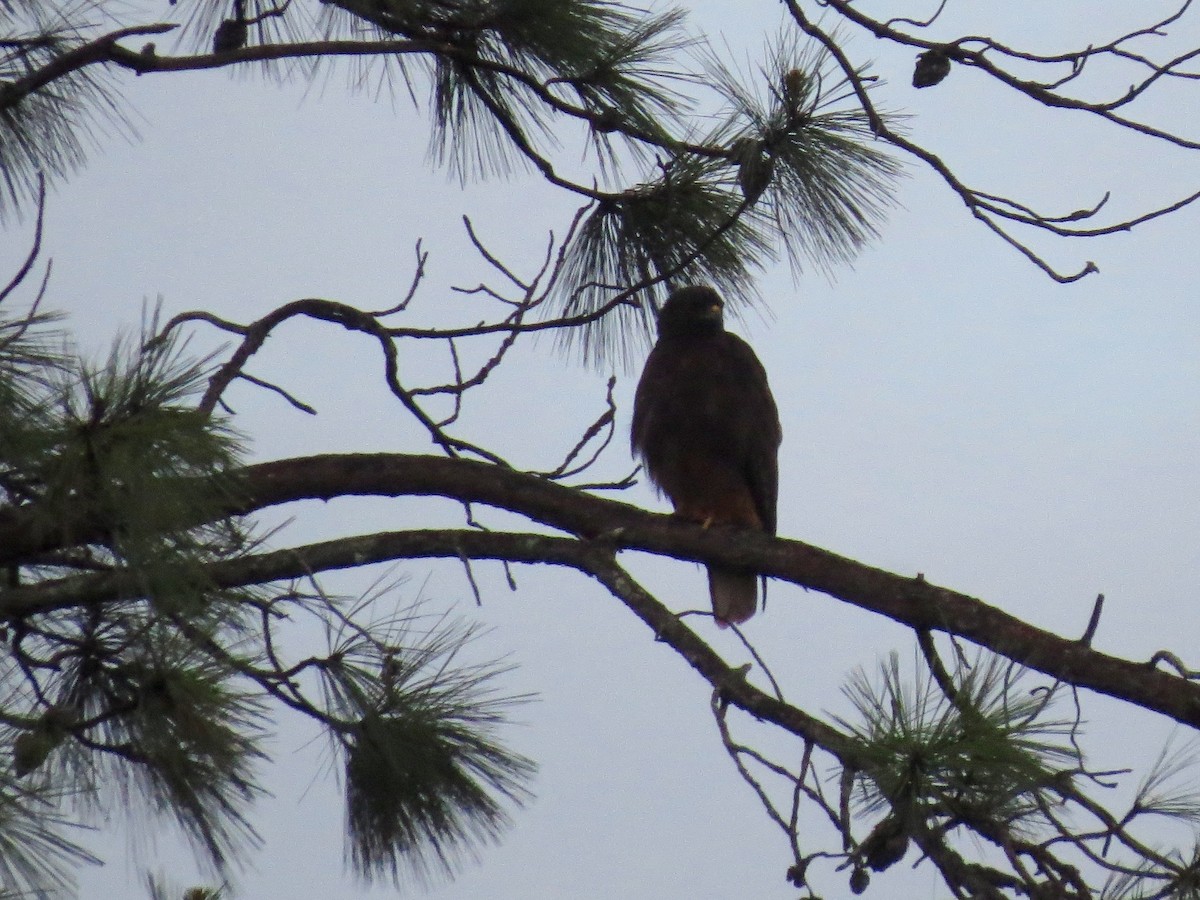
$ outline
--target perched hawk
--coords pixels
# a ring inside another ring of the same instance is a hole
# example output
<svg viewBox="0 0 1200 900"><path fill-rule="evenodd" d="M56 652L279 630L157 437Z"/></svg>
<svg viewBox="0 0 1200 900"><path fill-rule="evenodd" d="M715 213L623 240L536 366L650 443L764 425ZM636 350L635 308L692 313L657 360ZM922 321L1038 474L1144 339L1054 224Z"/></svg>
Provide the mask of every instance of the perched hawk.
<svg viewBox="0 0 1200 900"><path fill-rule="evenodd" d="M650 479L671 499L677 515L700 523L751 526L775 535L777 520L779 420L764 368L748 344L723 328L723 301L713 288L689 285L672 293L658 316L658 341L649 355L636 392L631 433L632 451L643 459ZM720 625L745 622L757 611L757 575L753 570L710 566L708 572L714 616Z"/></svg>

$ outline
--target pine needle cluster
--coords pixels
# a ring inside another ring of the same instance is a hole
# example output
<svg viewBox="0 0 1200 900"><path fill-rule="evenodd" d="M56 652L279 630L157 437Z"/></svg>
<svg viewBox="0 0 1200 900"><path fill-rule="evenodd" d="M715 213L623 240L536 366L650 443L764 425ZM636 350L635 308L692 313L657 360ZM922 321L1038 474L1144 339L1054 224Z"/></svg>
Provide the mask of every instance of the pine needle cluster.
<svg viewBox="0 0 1200 900"><path fill-rule="evenodd" d="M80 69L63 76L50 87L35 90L26 79L84 41L97 19L104 20L104 14L92 0L52 0L48 2L0 2L0 224L6 221L16 210L37 198L40 176L62 177L79 170L101 136L110 131L130 135L134 133L110 74L95 68Z"/></svg>
<svg viewBox="0 0 1200 900"><path fill-rule="evenodd" d="M343 628L321 670L322 686L345 771L348 855L353 868L362 877L414 878L420 885L453 873L482 846L497 839L509 822L508 808L521 805L529 798L528 783L537 769L532 761L500 744L496 733L514 707L530 698L500 694L495 681L508 667L491 663L467 663L461 659L476 630L426 616L410 608L395 618L373 623L369 629Z"/></svg>
<svg viewBox="0 0 1200 900"><path fill-rule="evenodd" d="M958 830L981 835L1029 834L1045 827L1043 811L1059 802L1053 791L1061 779L1081 770L1079 752L1071 740L1078 723L1055 717L1052 699L1043 691L1023 691L1024 671L1005 659L987 656L957 671L952 697L930 676L913 682L902 674L897 653L892 653L874 678L859 670L844 690L858 714L854 720L840 720L872 765L856 776L860 813L884 817L875 834L886 834L891 841L864 841L865 863L880 870L903 856L910 837L942 835Z"/></svg>
<svg viewBox="0 0 1200 900"><path fill-rule="evenodd" d="M10 867L32 891L66 879L65 864L91 858L64 833L65 809L110 814L114 802L133 816L172 816L208 860L222 868L257 840L244 814L246 804L259 794L252 768L262 756L263 709L232 668L200 647L238 639L245 593L217 590L204 575L204 564L236 554L248 541L243 525L219 515L233 488L223 477L240 460L239 440L222 423L201 417L193 408L206 364L188 359L176 340L152 341L153 320L137 339L121 341L103 364L90 364L67 352L50 316L29 316L0 325L0 513L19 512L48 546L65 548L15 560L8 573L11 588L106 574L122 587L118 601L27 615L12 623L0 671L4 694L0 741L11 753L0 782L0 812L29 833L20 851L0 849L0 867Z"/></svg>
<svg viewBox="0 0 1200 900"><path fill-rule="evenodd" d="M672 288L687 283L707 283L719 288L736 307L755 301L754 276L782 250L798 273L808 264L828 273L849 262L875 236L888 207L901 168L875 141L862 109L846 105L847 82L835 77L828 55L783 38L768 48L762 68L752 77L739 73L709 47L697 52L702 73L694 77L714 89L723 103L717 125L694 142L675 141L662 148L656 178L620 194L599 199L583 221L566 253L558 298L564 316L587 316L607 309L617 292L639 287L637 304L621 304L600 319L564 332L563 344L579 348L591 363L628 362L640 358L654 334L655 312Z"/></svg>
<svg viewBox="0 0 1200 900"><path fill-rule="evenodd" d="M501 832L511 806L525 801L534 763L504 747L496 733L516 699L498 694L493 681L504 667L459 661L471 630L439 626L422 630L422 618L408 609L395 619L364 622L379 596L370 596L348 612L340 601L261 586L222 587L209 576L212 566L237 560L259 546L246 524L227 512L238 503L241 438L222 421L196 410L209 368L151 321L137 338L120 340L102 364L86 363L66 350L50 316L0 322L0 517L18 515L53 549L9 560L7 588L56 587L64 591L102 579L116 594L103 602L71 602L8 616L0 669L0 879L41 896L70 886L73 867L94 860L72 832L79 824L123 810L131 827L149 835L163 817L173 821L220 876L260 844L249 814L263 792L257 779L278 702L318 723L344 752L349 862L366 878L413 872L421 881L449 871ZM315 617L332 636L327 654L289 665L287 643L273 633L290 614Z"/></svg>
<svg viewBox="0 0 1200 900"><path fill-rule="evenodd" d="M875 234L892 197L900 166L883 148L845 76L825 53L784 37L769 45L757 72L741 73L687 30L681 8L653 11L604 0L330 0L324 3L208 0L178 3L186 24L178 40L183 50L208 55L215 35L233 22L248 34L248 46L292 44L298 54L260 62L275 77L313 79L335 59L350 60L353 84L378 91L399 84L416 105L428 109L431 158L462 181L531 171L585 203L589 210L563 254L546 311L571 321L561 342L594 363L624 363L639 356L654 336L655 311L672 286L708 282L726 294L732 309L756 299L753 283L760 270L782 252L797 271L810 264L827 273L849 262ZM0 52L0 155L10 206L29 196L39 174L61 175L78 166L96 124L123 124L122 105L100 66L84 66L39 88L22 76L42 72L101 33L82 12L102 5L81 1L50 6L54 20L17 21L35 7L0 7L0 27L13 36ZM582 132L594 157L596 174L571 176L576 159L562 151ZM714 92L721 105L714 127L698 110ZM327 56L311 49L320 41L340 42Z"/></svg>

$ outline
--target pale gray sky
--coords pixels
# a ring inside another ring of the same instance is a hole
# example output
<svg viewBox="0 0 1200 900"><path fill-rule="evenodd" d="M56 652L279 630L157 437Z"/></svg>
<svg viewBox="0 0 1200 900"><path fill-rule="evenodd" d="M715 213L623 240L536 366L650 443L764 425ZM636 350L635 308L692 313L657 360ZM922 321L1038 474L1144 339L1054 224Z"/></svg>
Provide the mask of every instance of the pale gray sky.
<svg viewBox="0 0 1200 900"><path fill-rule="evenodd" d="M1109 239L1037 244L1064 271L1093 258L1101 272L1070 286L1056 285L973 220L936 178L913 164L880 241L831 282L817 272L795 280L781 264L759 281L772 313L737 325L765 362L782 416L780 532L885 569L926 576L1063 635L1081 634L1098 591L1108 597L1096 647L1138 660L1165 646L1189 656L1200 641L1200 474L1200 316L1195 209ZM98 349L138 323L143 302L161 296L167 314L197 307L245 321L289 300L316 295L368 308L387 307L408 287L418 237L430 253L429 277L413 308L423 322L473 302L447 290L488 277L459 224L465 212L498 256L530 273L551 230L562 234L574 207L531 176L463 188L426 164L426 121L406 104L346 93L339 77L310 92L216 72L127 78L125 95L142 118L140 142L107 141L83 173L58 186L48 202L45 250L55 261L48 302L67 311L83 345ZM790 898L787 846L728 762L711 721L706 685L601 588L571 573L522 568L516 595L485 565L483 609L477 610L459 566L410 563L403 600L419 594L493 626L481 647L519 664L504 685L540 694L508 738L541 764L536 796L504 840L431 898ZM854 58L878 60L886 107L910 112L909 131L972 183L1063 212L1094 203L1110 187L1115 209L1143 208L1198 189L1200 156L1103 130L1080 113L1048 113L959 68L933 90L910 89L911 56L856 37ZM385 390L375 346L331 328L297 324L280 330L250 369L320 408L314 419L245 384L229 394L258 460L326 451L432 452L433 447ZM358 886L342 867L342 815L324 747L285 721L266 783L275 794L254 815L267 846L236 884L247 899L390 896L395 890ZM819 595L776 584L767 610L746 628L797 704L816 713L847 713L839 688L850 671L913 645L906 630ZM488 405L468 409L462 431L530 468L552 464L602 408L606 373L586 370L542 340L527 342L495 378ZM280 547L330 534L460 521L454 505L408 500L301 508ZM1114 34L1126 5L1056 3L1048 20L1000 22L1001 12L1025 4L951 3L956 20L1049 47L1057 26ZM1085 694L1091 746L1101 768L1151 760L1171 726ZM181 885L192 881L167 830L154 851L128 860L117 817L101 841L110 863L83 875L84 897L140 896L141 867L162 867ZM694 27L754 49L779 21L777 2L691 3ZM681 607L707 604L702 571L686 562L635 560L633 568L665 602ZM879 878L870 896L945 897L929 867L898 866ZM625 434L635 375L618 372L621 432L602 469L616 478L629 470ZM849 897L844 875L814 869L822 897ZM9 226L1 259L22 253L29 229ZM665 505L642 484L624 498L658 510ZM744 657L730 635L705 632L734 661ZM1163 104L1163 115L1195 117L1194 92L1189 106ZM361 590L370 575L334 582ZM197 349L215 338L198 328Z"/></svg>

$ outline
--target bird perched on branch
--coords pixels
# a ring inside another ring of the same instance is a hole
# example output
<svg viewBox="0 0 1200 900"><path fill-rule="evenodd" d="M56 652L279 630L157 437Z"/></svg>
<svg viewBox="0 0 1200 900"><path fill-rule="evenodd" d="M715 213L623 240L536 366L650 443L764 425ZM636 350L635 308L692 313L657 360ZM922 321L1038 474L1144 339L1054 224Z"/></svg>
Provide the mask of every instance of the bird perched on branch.
<svg viewBox="0 0 1200 900"><path fill-rule="evenodd" d="M649 355L636 391L631 434L631 450L643 459L649 478L672 502L678 516L706 525L736 525L758 528L774 536L777 522L779 418L764 368L748 344L724 329L722 297L710 287L690 286L673 291L658 316L658 341ZM714 616L721 626L747 621L757 609L757 573L749 569L710 565L707 569Z"/></svg>

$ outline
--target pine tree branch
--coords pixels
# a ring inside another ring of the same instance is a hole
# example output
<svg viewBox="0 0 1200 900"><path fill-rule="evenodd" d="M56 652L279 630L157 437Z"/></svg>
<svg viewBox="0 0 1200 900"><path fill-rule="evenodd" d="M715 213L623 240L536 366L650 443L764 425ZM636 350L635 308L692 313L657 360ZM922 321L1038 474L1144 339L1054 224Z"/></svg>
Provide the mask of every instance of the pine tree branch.
<svg viewBox="0 0 1200 900"><path fill-rule="evenodd" d="M936 42L908 35L868 16L847 0L829 0L828 5L838 14L879 38L916 48L942 50L957 62L979 69L998 81L1049 108L1072 109L1094 114L1114 124L1187 149L1200 149L1200 141L1115 114L1114 110L1129 103L1166 75L1182 75L1181 66L1200 55L1200 49L1191 50L1161 63L1152 62L1146 57L1121 51L1120 44L1151 34L1160 34L1165 27L1181 18L1193 0L1185 0L1176 11L1154 24L1131 32L1100 46L1093 46L1062 54L1042 56L1015 50L989 38L974 36L961 37L951 42ZM1150 70L1142 81L1134 84L1113 100L1093 102L1061 93L1055 89L1078 76L1082 63L1103 54L1111 54L1138 61ZM1008 58L1043 64L1073 64L1075 70L1069 78L1050 83L1020 78L992 61L987 51L998 52ZM965 45L980 45L978 49Z"/></svg>
<svg viewBox="0 0 1200 900"><path fill-rule="evenodd" d="M119 46L116 42L126 37L164 34L179 26L167 23L159 23L119 29L67 51L21 78L0 86L0 110L14 106L31 93L43 89L54 82L88 66L111 61L118 62L131 58L144 59L143 55L134 53Z"/></svg>
<svg viewBox="0 0 1200 900"><path fill-rule="evenodd" d="M691 666L738 705L759 718L772 721L828 750L848 765L862 770L868 763L858 758L850 739L828 725L749 685L742 673L730 667L673 613L629 577L614 559L612 546L571 538L523 533L485 532L464 529L386 532L333 540L211 563L204 570L215 588L227 588L308 577L315 573L403 559L426 558L466 558L567 566L593 576L635 612L654 631L656 638L670 644ZM3 615L17 617L80 605L104 603L128 598L130 585L117 574L76 576L37 586L0 593L0 609Z"/></svg>
<svg viewBox="0 0 1200 900"><path fill-rule="evenodd" d="M289 459L247 467L238 477L244 499L226 508L234 516L302 500L357 496L436 496L508 510L586 540L474 531L418 531L344 539L350 543L333 544L301 569L284 561L288 552L219 564L245 567L249 581L283 578L323 568L342 568L387 559L431 557L484 558L577 565L579 546L598 545L612 550L633 549L686 560L740 565L837 598L910 627L953 634L1052 677L1138 705L1195 728L1200 728L1200 684L1140 663L1101 653L1081 642L1044 631L978 599L927 582L884 571L798 541L770 538L750 530L703 528L569 488L529 474L470 460L391 454L351 454ZM61 522L53 533L38 530L36 512L8 510L0 518L0 562L15 563L34 554L64 546L59 534L71 534L75 544L102 536L88 520ZM100 598L105 576L86 576L74 581L0 591L0 615L12 619ZM362 552L373 545L380 551L364 559Z"/></svg>
<svg viewBox="0 0 1200 900"><path fill-rule="evenodd" d="M0 109L18 102L21 98L79 70L95 64L112 64L139 74L198 71L226 67L240 63L319 58L423 55L449 58L469 67L502 75L534 95L549 108L605 131L618 131L645 144L673 151L684 151L711 158L726 158L729 151L682 140L674 140L621 121L614 122L611 117L556 95L545 83L515 66L481 57L448 43L419 39L369 40L319 40L248 46L226 52L176 56L127 49L116 42L129 36L165 34L179 27L171 23L158 23L115 30L67 52L24 77L5 86L0 96ZM572 182L556 181L561 186L593 198L621 196Z"/></svg>

